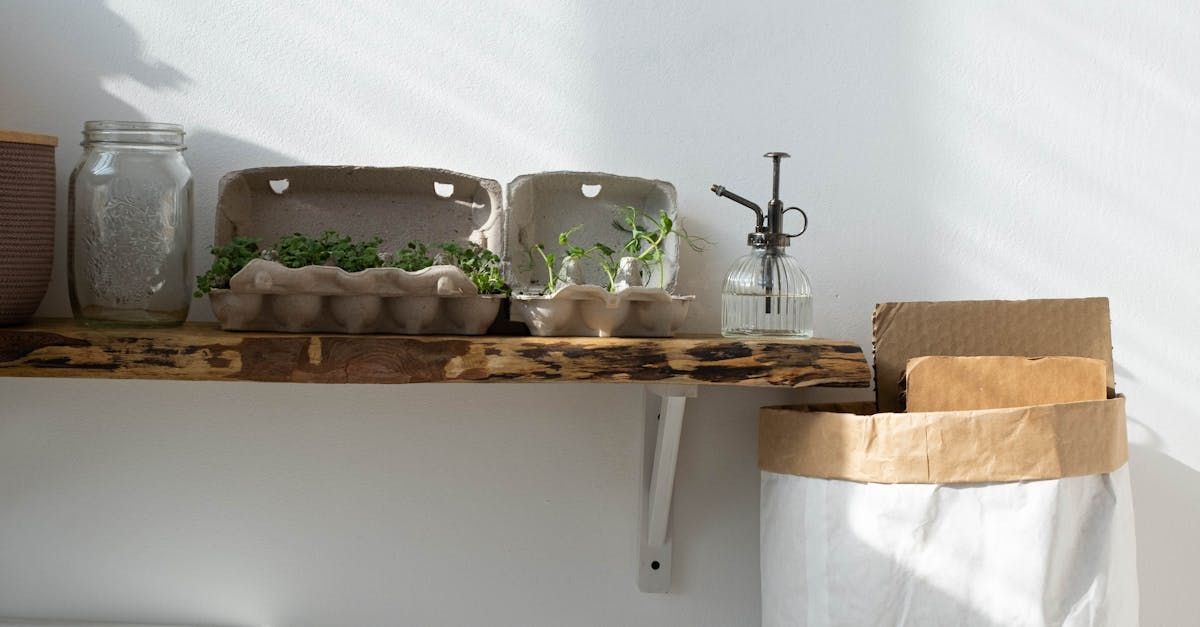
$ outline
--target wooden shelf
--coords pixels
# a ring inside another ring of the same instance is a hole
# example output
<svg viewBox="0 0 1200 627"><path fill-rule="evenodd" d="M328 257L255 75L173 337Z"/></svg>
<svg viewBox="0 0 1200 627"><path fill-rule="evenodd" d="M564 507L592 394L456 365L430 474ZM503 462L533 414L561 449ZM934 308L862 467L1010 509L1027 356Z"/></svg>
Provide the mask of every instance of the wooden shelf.
<svg viewBox="0 0 1200 627"><path fill-rule="evenodd" d="M582 381L650 383L636 393L661 396L660 406L645 411L639 516L637 586L644 592L669 593L672 573L671 504L686 399L695 396L699 385L800 387L813 386L868 387L872 373L859 345L839 340L728 339L717 336L689 336L673 338L543 338L520 336L428 336L246 333L224 332L212 324L194 323L167 329L95 329L81 326L70 320L44 320L17 327L0 328L0 376L334 383L523 382Z"/></svg>
<svg viewBox="0 0 1200 627"><path fill-rule="evenodd" d="M790 387L822 386L868 387L872 374L859 345L839 340L730 339L717 336L689 336L673 338L542 338L522 336L437 336L294 334L220 331L214 324L194 323L166 329L99 329L84 327L71 320L41 320L23 326L0 328L0 376L337 383L512 382L582 381Z"/></svg>

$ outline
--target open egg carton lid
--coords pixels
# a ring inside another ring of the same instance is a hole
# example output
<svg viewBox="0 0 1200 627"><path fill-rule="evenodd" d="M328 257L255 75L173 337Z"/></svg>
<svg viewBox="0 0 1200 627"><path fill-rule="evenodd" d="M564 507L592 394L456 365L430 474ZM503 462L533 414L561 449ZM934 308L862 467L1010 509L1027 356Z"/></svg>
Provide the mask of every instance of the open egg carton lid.
<svg viewBox="0 0 1200 627"><path fill-rule="evenodd" d="M285 235L300 233L314 237L330 229L358 240L381 237L380 252L396 251L410 241L472 243L505 257L504 218L501 189L497 181L439 169L414 167L290 166L258 168L231 172L220 180L214 243L222 246L238 236L257 238L267 247ZM395 268L374 268L354 273L323 265L292 269L267 260L254 260L231 279L231 289L214 291L210 302L223 329L234 330L433 333L482 334L497 314L499 298L478 295L475 285L455 266L436 266L414 273Z"/></svg>
<svg viewBox="0 0 1200 627"><path fill-rule="evenodd" d="M241 170L226 174L220 182L214 243L222 246L237 236L257 237L267 246L286 235L299 232L313 237L330 228L357 239L382 237L381 251L393 251L412 240L427 242L472 242L505 257L504 219L501 187L497 181L440 169L415 167L285 166Z"/></svg>

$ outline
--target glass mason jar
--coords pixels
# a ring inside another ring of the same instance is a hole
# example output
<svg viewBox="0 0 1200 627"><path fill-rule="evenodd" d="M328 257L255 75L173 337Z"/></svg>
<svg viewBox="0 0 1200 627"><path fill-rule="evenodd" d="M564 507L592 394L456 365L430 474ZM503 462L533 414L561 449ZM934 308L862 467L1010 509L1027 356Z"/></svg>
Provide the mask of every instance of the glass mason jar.
<svg viewBox="0 0 1200 627"><path fill-rule="evenodd" d="M180 125L142 122L86 121L82 157L70 176L68 195L68 258L70 298L75 317L85 324L97 326L169 326L182 323L187 317L192 288L190 253L193 204L193 177L182 155L184 131Z"/></svg>
<svg viewBox="0 0 1200 627"><path fill-rule="evenodd" d="M813 334L813 316L811 290L809 279L795 258L787 254L783 248L776 246L753 246L751 252L735 261L728 274L722 289L722 335L729 337L748 336L773 337L811 338Z"/></svg>

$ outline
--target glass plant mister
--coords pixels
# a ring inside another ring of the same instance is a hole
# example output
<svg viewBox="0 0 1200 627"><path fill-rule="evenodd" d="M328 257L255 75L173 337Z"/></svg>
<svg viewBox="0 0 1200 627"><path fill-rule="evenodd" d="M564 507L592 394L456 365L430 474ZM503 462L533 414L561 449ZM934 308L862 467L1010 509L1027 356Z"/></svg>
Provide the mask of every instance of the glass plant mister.
<svg viewBox="0 0 1200 627"><path fill-rule="evenodd" d="M192 175L182 156L184 131L179 125L141 122L86 122L82 157L70 177L68 196L68 262L71 306L77 319L91 326L167 326L181 323L186 319L191 298L190 246L192 222L193 188Z"/></svg>
<svg viewBox="0 0 1200 627"><path fill-rule="evenodd" d="M786 252L792 238L802 234L807 230L808 220L806 214L797 207L785 208L779 197L781 159L790 155L772 151L764 156L773 160L772 197L765 212L757 204L718 185L712 187L713 192L747 207L756 213L756 227L746 238L751 251L734 262L724 282L722 293L722 335L731 337L744 336L810 338L813 334L811 286L808 278L795 259ZM804 220L801 230L793 235L782 231L783 214L788 211L798 211Z"/></svg>

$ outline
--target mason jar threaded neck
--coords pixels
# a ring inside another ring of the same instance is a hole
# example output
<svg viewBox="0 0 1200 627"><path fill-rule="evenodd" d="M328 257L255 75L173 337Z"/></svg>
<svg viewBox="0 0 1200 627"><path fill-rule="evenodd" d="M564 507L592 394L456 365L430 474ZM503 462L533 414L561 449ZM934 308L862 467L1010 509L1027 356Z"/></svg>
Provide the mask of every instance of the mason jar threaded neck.
<svg viewBox="0 0 1200 627"><path fill-rule="evenodd" d="M167 123L120 121L86 121L84 127L82 145L86 147L92 145L117 145L150 148L185 150L184 139L184 131L182 125Z"/></svg>

